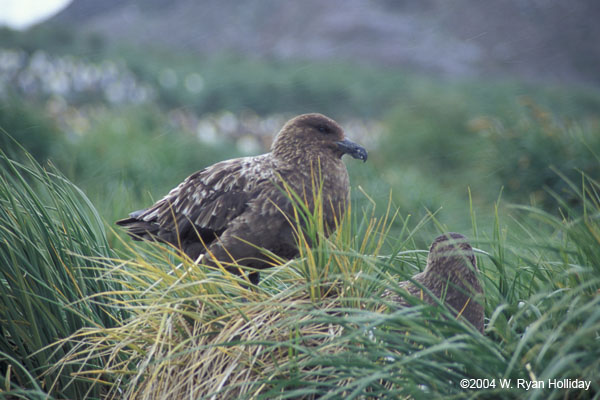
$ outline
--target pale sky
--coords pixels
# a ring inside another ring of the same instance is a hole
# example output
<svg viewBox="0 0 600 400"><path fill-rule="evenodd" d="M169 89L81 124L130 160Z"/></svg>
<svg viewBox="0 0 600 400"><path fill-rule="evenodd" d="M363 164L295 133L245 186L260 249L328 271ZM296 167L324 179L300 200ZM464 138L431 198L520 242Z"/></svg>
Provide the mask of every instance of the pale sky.
<svg viewBox="0 0 600 400"><path fill-rule="evenodd" d="M0 0L0 26L8 26L14 29L25 29L34 24L50 17L68 5L72 0Z"/></svg>

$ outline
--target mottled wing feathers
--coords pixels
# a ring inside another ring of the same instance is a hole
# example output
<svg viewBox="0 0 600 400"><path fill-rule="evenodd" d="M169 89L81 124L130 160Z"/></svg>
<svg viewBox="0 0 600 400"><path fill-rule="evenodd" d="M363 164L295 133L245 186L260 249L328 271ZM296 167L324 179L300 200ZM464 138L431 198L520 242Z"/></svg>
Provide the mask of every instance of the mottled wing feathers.
<svg viewBox="0 0 600 400"><path fill-rule="evenodd" d="M187 178L163 198L150 208L130 214L130 218L118 222L119 225L127 226L129 233L142 239L157 239L177 245L187 239L198 241L198 233L205 242L209 242L222 233L233 220L244 212L257 187L272 176L272 169L268 157L262 156L242 158L220 162L195 173Z"/></svg>

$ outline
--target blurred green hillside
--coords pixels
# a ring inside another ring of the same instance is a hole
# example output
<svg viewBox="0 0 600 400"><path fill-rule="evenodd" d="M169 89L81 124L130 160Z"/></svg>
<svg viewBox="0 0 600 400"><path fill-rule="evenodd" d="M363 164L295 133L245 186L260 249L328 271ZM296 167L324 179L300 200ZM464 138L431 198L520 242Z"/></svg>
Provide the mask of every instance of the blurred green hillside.
<svg viewBox="0 0 600 400"><path fill-rule="evenodd" d="M362 165L348 161L353 189L362 188L376 203L385 203L390 193L402 216L416 224L431 213L450 230L464 231L470 226L469 191L481 218L492 218L494 202L501 196L509 202L540 205L552 213L559 212L552 193L561 194L566 187L558 172L577 182L582 172L593 178L600 176L600 92L593 88L534 85L517 81L447 80L400 69L371 67L332 62L278 61L225 54L204 58L181 52L109 45L97 36L76 35L65 29L44 25L19 34L5 29L0 32L1 88L0 126L41 161L50 160L88 194L108 223L156 200L189 174L221 159L267 151L272 136L288 117L305 112L322 112L339 120L347 129L347 134L370 149L369 163ZM1 136L3 150L12 146L6 135Z"/></svg>

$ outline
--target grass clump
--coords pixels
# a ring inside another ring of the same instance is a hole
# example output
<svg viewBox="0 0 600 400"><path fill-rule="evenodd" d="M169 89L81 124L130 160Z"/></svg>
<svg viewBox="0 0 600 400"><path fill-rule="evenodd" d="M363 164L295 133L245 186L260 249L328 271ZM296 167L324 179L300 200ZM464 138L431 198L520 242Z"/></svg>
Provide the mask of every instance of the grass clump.
<svg viewBox="0 0 600 400"><path fill-rule="evenodd" d="M112 387L108 397L143 398L189 397L196 398L423 398L432 396L514 398L592 398L598 390L600 313L598 291L600 283L596 262L600 216L598 183L588 179L577 193L586 208L582 217L575 208L568 217L558 218L532 207L514 210L522 219L508 229L498 220L492 238L474 236L485 294L486 323L485 334L453 318L449 310L413 300L414 307L397 309L380 295L386 290L396 290L397 282L424 268L424 254L410 241L415 232L407 230L392 241L389 228L396 217L391 210L384 217L348 212L333 235L326 239L321 229L318 209L302 221L306 234L300 237L301 257L263 273L263 282L250 288L247 281L220 270L202 268L158 246L137 250L136 260L123 261L113 272L122 285L128 288L127 300L119 305L129 310L132 316L115 329L84 329L72 338L78 343L75 356L89 360L103 358L114 361L103 364L103 369L79 372L90 379L112 375L119 384ZM552 380L577 379L591 382L590 390L549 388L548 383ZM462 379L484 382L488 386L466 389L459 386ZM545 388L527 390L517 382L545 381Z"/></svg>
<svg viewBox="0 0 600 400"><path fill-rule="evenodd" d="M113 256L106 240L103 224L94 208L84 194L52 167L44 169L31 158L22 163L11 160L0 151L0 297L1 338L0 343L0 385L5 395L13 396L38 395L47 391L56 391L69 398L81 398L99 393L90 382L73 381L70 374L83 365L70 365L63 370L63 374L44 373L67 353L73 344L67 344L59 349L50 348L52 344L87 326L111 327L125 314L109 309L108 304L96 296L110 296L118 287L99 260L105 260Z"/></svg>
<svg viewBox="0 0 600 400"><path fill-rule="evenodd" d="M81 192L55 171L42 169L31 159L27 165L2 157L2 271L2 394L7 396L73 398L304 398L424 398L437 396L507 398L593 398L600 389L600 350L597 344L600 327L598 252L600 241L600 183L584 176L580 185L566 182L579 207L556 196L563 212L558 217L535 207L513 207L512 219L506 220L498 211L490 237L474 222L473 240L485 294L485 334L454 318L448 309L412 299L413 307L399 309L382 295L386 290L397 291L397 284L425 268L426 252L414 245L415 234L390 205L380 217L372 208L348 211L331 236L325 236L321 210L303 205L298 197L296 220L301 257L263 272L258 287L222 268L206 268L161 245L124 242L119 260L107 246L103 223ZM550 380L577 379L590 382L590 390L549 388ZM517 382L543 381L546 387L527 390ZM469 390L459 386L462 379L486 384Z"/></svg>

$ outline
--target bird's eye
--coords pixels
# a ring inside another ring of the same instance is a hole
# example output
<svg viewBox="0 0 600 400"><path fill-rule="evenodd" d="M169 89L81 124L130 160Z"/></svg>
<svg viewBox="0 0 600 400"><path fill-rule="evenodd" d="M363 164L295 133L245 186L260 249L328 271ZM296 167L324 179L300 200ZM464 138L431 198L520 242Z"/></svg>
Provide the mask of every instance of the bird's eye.
<svg viewBox="0 0 600 400"><path fill-rule="evenodd" d="M317 128L319 131L319 132L324 133L329 133L330 131L327 126L323 125L318 125Z"/></svg>

